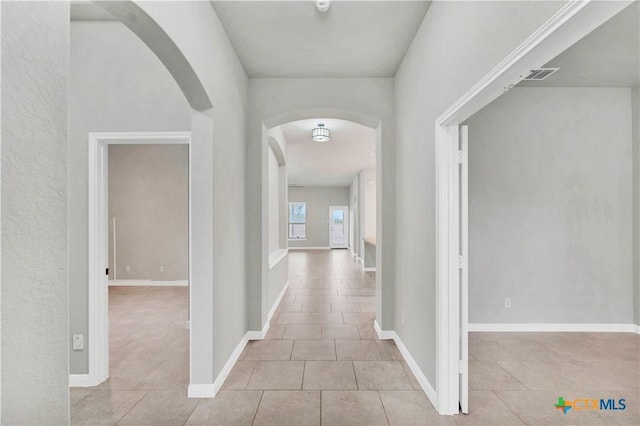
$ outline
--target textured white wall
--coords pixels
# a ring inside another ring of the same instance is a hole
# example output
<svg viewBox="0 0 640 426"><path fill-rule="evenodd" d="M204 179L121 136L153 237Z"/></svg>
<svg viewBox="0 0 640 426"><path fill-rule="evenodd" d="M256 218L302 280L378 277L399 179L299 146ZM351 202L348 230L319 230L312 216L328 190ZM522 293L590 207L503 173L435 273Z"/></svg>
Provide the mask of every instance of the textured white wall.
<svg viewBox="0 0 640 426"><path fill-rule="evenodd" d="M117 22L75 22L71 23L70 91L69 114L69 200L70 334L85 334L85 348L89 340L87 311L88 281L88 132L144 131L183 131L191 129L190 107L175 81L161 62L147 46L125 26ZM71 373L88 373L88 352L84 351L71 351Z"/></svg>
<svg viewBox="0 0 640 426"><path fill-rule="evenodd" d="M395 109L397 130L395 139L396 203L396 261L394 282L396 286L395 329L431 383L435 385L436 373L435 238L435 120L442 113L558 10L565 2L514 1L510 2L491 1L487 2L433 2L395 78ZM407 325L402 326L399 318L404 313ZM385 175L377 177L382 185L386 184Z"/></svg>
<svg viewBox="0 0 640 426"><path fill-rule="evenodd" d="M376 184L377 186L375 169L364 169L361 174L365 191L365 195L364 199L365 205L365 213L364 217L365 225L364 237L376 237Z"/></svg>
<svg viewBox="0 0 640 426"><path fill-rule="evenodd" d="M633 315L632 214L632 165L630 88L514 88L469 119L469 322L474 323L632 323ZM504 308L504 297L511 297L511 308Z"/></svg>
<svg viewBox="0 0 640 426"><path fill-rule="evenodd" d="M34 3L2 2L2 88L2 157L1 161L2 275L2 315L1 398L3 424L69 424L68 360L69 342L68 335L67 234L67 126L69 38L69 7L67 3L48 2Z"/></svg>
<svg viewBox="0 0 640 426"><path fill-rule="evenodd" d="M112 219L116 218L116 258L117 276L118 280L135 279L145 279L162 281L189 280L189 146L184 144L109 145L109 253L110 279L114 278L113 245L113 232ZM126 265L130 265L130 271L126 272Z"/></svg>

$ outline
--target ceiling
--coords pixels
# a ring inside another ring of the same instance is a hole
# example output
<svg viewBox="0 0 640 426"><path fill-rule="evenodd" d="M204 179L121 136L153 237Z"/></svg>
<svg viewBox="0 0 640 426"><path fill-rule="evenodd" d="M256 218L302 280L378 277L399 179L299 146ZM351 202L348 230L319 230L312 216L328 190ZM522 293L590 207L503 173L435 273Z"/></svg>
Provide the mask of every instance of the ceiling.
<svg viewBox="0 0 640 426"><path fill-rule="evenodd" d="M394 76L425 15L430 3L426 1L333 1L328 13L317 12L313 0L298 1L212 1L213 6L224 26L233 46L250 77L390 77Z"/></svg>
<svg viewBox="0 0 640 426"><path fill-rule="evenodd" d="M557 67L561 69L544 80L535 82L521 82L518 86L527 87L635 87L639 86L640 66L640 16L639 3L635 2L549 62L545 67Z"/></svg>
<svg viewBox="0 0 640 426"><path fill-rule="evenodd" d="M356 173L365 168L375 168L376 162L375 148L376 142L376 134L374 129L352 122L336 119L310 119L291 122L280 126L287 140L287 169L289 185L310 186L350 186ZM319 123L324 123L331 133L331 141L324 143L311 142L311 131Z"/></svg>

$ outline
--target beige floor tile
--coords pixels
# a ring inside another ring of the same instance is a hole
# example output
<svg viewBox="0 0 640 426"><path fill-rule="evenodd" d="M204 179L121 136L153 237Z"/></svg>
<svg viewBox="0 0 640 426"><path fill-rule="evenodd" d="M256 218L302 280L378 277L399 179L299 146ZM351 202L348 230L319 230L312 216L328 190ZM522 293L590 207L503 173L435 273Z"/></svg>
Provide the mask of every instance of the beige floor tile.
<svg viewBox="0 0 640 426"><path fill-rule="evenodd" d="M378 392L374 391L322 391L321 421L323 425L363 425L367 426L388 425L386 415Z"/></svg>
<svg viewBox="0 0 640 426"><path fill-rule="evenodd" d="M343 315L345 324L368 325L373 325L375 318L375 313L369 312L353 313L355 312L344 312Z"/></svg>
<svg viewBox="0 0 640 426"><path fill-rule="evenodd" d="M262 395L262 391L220 391L214 399L201 399L186 423L188 425L209 425L232 426L250 426L254 420Z"/></svg>
<svg viewBox="0 0 640 426"><path fill-rule="evenodd" d="M289 302L285 303L282 303L278 306L277 311L279 313L298 313L302 311L303 304L301 303L294 303Z"/></svg>
<svg viewBox="0 0 640 426"><path fill-rule="evenodd" d="M135 389L146 390L165 390L186 389L189 382L189 366L187 361L183 359L173 359L166 362L162 362L157 368L137 385Z"/></svg>
<svg viewBox="0 0 640 426"><path fill-rule="evenodd" d="M355 313L360 313L362 312L362 308L360 304L354 303L333 303L332 302L331 307L332 312Z"/></svg>
<svg viewBox="0 0 640 426"><path fill-rule="evenodd" d="M146 395L146 391L118 390L100 390L92 390L90 394L86 396L76 403L72 408L70 421L72 425L88 425L115 424Z"/></svg>
<svg viewBox="0 0 640 426"><path fill-rule="evenodd" d="M248 343L241 357L244 360L289 360L294 340L264 340L262 341L252 341Z"/></svg>
<svg viewBox="0 0 640 426"><path fill-rule="evenodd" d="M196 407L198 400L188 398L184 391L149 391L142 400L135 405L122 419L118 424L121 425L167 425L184 424Z"/></svg>
<svg viewBox="0 0 640 426"><path fill-rule="evenodd" d="M484 362L478 361L474 358L469 360L469 388L472 390L524 390L527 388L500 366L497 362L491 361Z"/></svg>
<svg viewBox="0 0 640 426"><path fill-rule="evenodd" d="M72 407L84 398L89 395L92 391L87 389L77 388L71 388L70 391L70 406Z"/></svg>
<svg viewBox="0 0 640 426"><path fill-rule="evenodd" d="M330 303L309 302L307 303L303 303L301 312L314 313L325 313L332 312Z"/></svg>
<svg viewBox="0 0 640 426"><path fill-rule="evenodd" d="M404 370L399 361L353 361L354 368L359 390L414 390L413 385Z"/></svg>
<svg viewBox="0 0 640 426"><path fill-rule="evenodd" d="M259 361L256 366L250 379L247 385L247 390L294 390L302 388L302 382L304 367L304 361Z"/></svg>
<svg viewBox="0 0 640 426"><path fill-rule="evenodd" d="M404 426L417 425L455 425L456 423L452 416L440 416L426 396L423 391L380 391L380 395L386 413L391 426L400 425Z"/></svg>
<svg viewBox="0 0 640 426"><path fill-rule="evenodd" d="M320 425L320 391L265 391L259 406L253 426L288 426Z"/></svg>
<svg viewBox="0 0 640 426"><path fill-rule="evenodd" d="M320 325L339 324L344 324L342 313L335 313L329 312L327 313L283 313L279 315L277 322L290 324L294 323L299 324L316 324Z"/></svg>
<svg viewBox="0 0 640 426"><path fill-rule="evenodd" d="M398 348L393 340L376 340L375 342L381 355L383 360L392 360L399 361L404 359Z"/></svg>
<svg viewBox="0 0 640 426"><path fill-rule="evenodd" d="M360 340L360 334L357 326L353 325L331 325L327 326L322 326L322 339L354 340Z"/></svg>
<svg viewBox="0 0 640 426"><path fill-rule="evenodd" d="M417 378L416 378L409 365L403 360L404 361L399 361L401 364L406 373L410 380L415 390L422 390L422 388Z"/></svg>
<svg viewBox="0 0 640 426"><path fill-rule="evenodd" d="M264 339L283 339L283 337L286 326L285 324L280 324L272 323L274 324L270 324L269 329L266 334Z"/></svg>
<svg viewBox="0 0 640 426"><path fill-rule="evenodd" d="M303 385L303 389L334 390L357 390L357 386L352 361L307 361L305 364Z"/></svg>
<svg viewBox="0 0 640 426"><path fill-rule="evenodd" d="M336 355L335 344L333 340L295 340L293 351L291 357L292 360L336 360Z"/></svg>
<svg viewBox="0 0 640 426"><path fill-rule="evenodd" d="M364 325L357 325L361 338L362 339L378 339L377 333L376 333L374 328L373 325L368 325L362 324Z"/></svg>
<svg viewBox="0 0 640 426"><path fill-rule="evenodd" d="M514 414L493 392L487 391L469 391L469 406L470 404L469 414L454 416L455 421L460 425L488 425L492 426L501 425L519 425L524 424L519 417Z"/></svg>
<svg viewBox="0 0 640 426"><path fill-rule="evenodd" d="M337 359L340 360L381 360L382 358L376 345L374 340L335 340L336 347Z"/></svg>
<svg viewBox="0 0 640 426"><path fill-rule="evenodd" d="M580 388L576 380L569 376L565 375L563 371L565 363L554 363L539 361L497 361L498 365L508 372L512 376L528 389L535 390L555 390L563 388L566 389L576 389Z"/></svg>
<svg viewBox="0 0 640 426"><path fill-rule="evenodd" d="M283 336L284 339L320 339L322 326L315 324L286 324L286 327Z"/></svg>
<svg viewBox="0 0 640 426"><path fill-rule="evenodd" d="M222 387L223 390L241 390L245 389L254 370L257 363L257 361L238 360L226 379Z"/></svg>

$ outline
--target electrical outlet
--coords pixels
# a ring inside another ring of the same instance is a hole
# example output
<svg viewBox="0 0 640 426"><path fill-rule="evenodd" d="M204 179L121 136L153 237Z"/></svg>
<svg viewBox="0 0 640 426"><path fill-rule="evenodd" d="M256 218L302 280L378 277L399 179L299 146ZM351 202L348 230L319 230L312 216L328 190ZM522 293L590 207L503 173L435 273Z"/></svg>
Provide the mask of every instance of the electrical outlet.
<svg viewBox="0 0 640 426"><path fill-rule="evenodd" d="M128 272L132 271L131 270L131 266L130 265L126 265L125 267L125 271Z"/></svg>
<svg viewBox="0 0 640 426"><path fill-rule="evenodd" d="M505 308L511 308L511 298L508 298L508 297L504 299L504 304Z"/></svg>
<svg viewBox="0 0 640 426"><path fill-rule="evenodd" d="M161 271L159 272L164 272L164 266L161 265L159 269Z"/></svg>
<svg viewBox="0 0 640 426"><path fill-rule="evenodd" d="M76 351L83 350L84 348L83 338L83 334L74 334L72 339L73 345L73 350Z"/></svg>
<svg viewBox="0 0 640 426"><path fill-rule="evenodd" d="M403 326L406 325L406 318L404 313L402 313L401 316L401 323Z"/></svg>

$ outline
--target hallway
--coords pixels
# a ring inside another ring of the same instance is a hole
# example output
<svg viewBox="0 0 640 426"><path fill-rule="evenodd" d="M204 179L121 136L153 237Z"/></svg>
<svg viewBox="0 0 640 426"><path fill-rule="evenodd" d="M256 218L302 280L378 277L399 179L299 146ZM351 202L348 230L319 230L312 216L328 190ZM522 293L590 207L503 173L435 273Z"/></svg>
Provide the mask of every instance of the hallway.
<svg viewBox="0 0 640 426"><path fill-rule="evenodd" d="M190 399L185 396L188 377L188 333L184 327L187 288L137 287L110 288L111 336L111 379L95 388L75 388L71 390L71 424L202 425L367 425L574 424L638 424L638 363L640 337L626 333L470 333L470 381L471 415L440 416L428 400L393 342L377 339L373 326L375 297L375 274L363 272L347 250L291 250L289 254L289 287L273 318L265 341L250 341L215 399ZM626 398L628 409L622 412L578 411L566 416L553 407L559 392L563 395Z"/></svg>

